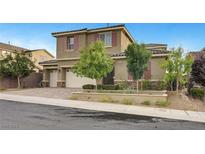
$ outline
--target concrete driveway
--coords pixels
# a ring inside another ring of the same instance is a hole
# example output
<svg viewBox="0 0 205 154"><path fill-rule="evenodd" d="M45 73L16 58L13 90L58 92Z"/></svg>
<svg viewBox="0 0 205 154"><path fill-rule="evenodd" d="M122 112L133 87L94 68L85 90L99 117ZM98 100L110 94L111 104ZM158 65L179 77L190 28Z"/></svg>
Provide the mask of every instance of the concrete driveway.
<svg viewBox="0 0 205 154"><path fill-rule="evenodd" d="M44 97L53 98L64 99L68 99L71 95L72 92L77 91L81 91L81 89L77 89L63 88L34 88L30 89L16 89L8 90L1 93L10 94L22 95L29 96L33 96Z"/></svg>

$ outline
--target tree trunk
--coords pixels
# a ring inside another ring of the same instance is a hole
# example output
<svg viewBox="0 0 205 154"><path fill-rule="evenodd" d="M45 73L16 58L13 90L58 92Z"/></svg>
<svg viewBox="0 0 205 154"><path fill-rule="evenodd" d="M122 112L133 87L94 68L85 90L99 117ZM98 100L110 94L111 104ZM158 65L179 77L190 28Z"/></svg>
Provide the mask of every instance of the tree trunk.
<svg viewBox="0 0 205 154"><path fill-rule="evenodd" d="M171 82L170 86L170 90L173 91L173 82Z"/></svg>
<svg viewBox="0 0 205 154"><path fill-rule="evenodd" d="M96 80L96 91L97 93L97 88L98 82L96 78Z"/></svg>
<svg viewBox="0 0 205 154"><path fill-rule="evenodd" d="M204 95L203 100L205 104L205 86L204 88Z"/></svg>
<svg viewBox="0 0 205 154"><path fill-rule="evenodd" d="M176 84L176 86L177 96L179 92L179 81L177 77Z"/></svg>
<svg viewBox="0 0 205 154"><path fill-rule="evenodd" d="M141 84L141 92L143 89L143 82L142 80L140 86Z"/></svg>
<svg viewBox="0 0 205 154"><path fill-rule="evenodd" d="M139 90L139 81L137 79L137 94Z"/></svg>
<svg viewBox="0 0 205 154"><path fill-rule="evenodd" d="M18 89L22 88L21 87L20 82L20 77L18 75L17 79L18 83Z"/></svg>

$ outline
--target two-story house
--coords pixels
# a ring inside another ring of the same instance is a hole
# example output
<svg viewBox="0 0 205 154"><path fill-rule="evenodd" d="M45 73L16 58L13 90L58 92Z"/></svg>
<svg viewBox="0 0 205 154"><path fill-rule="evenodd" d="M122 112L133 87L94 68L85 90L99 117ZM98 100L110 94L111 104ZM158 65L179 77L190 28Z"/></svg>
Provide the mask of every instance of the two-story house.
<svg viewBox="0 0 205 154"><path fill-rule="evenodd" d="M43 84L46 88L47 86L54 87L62 87L81 88L85 84L96 84L94 80L86 78L77 77L72 71L72 67L79 59L81 50L91 44L99 40L103 41L107 52L114 60L114 67L113 71L100 81L103 84L113 84L117 82L126 81L132 82L132 76L128 72L127 66L126 59L124 52L128 45L129 44L135 42L134 38L132 36L124 25L119 25L115 26L93 29L84 29L69 31L51 33L56 39L56 60L47 61L40 63L43 67ZM166 44L146 44L147 49L153 53L149 65L148 69L146 70L143 78L149 80L159 80L163 78L165 71L160 67L160 63L165 60L168 54Z"/></svg>
<svg viewBox="0 0 205 154"><path fill-rule="evenodd" d="M5 56L9 54L14 55L14 53L25 53L28 57L29 58L34 62L35 68L34 70L37 72L42 71L43 69L43 68L40 64L39 66L39 62L41 62L49 60L54 59L54 56L45 49L38 49L32 50L16 46L10 44L2 43L0 41L0 59L4 58Z"/></svg>

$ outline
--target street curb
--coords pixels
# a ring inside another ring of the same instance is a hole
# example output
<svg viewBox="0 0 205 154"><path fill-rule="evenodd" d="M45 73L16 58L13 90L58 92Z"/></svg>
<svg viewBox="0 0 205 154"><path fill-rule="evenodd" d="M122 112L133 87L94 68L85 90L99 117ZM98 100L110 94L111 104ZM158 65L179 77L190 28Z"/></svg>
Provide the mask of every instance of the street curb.
<svg viewBox="0 0 205 154"><path fill-rule="evenodd" d="M189 111L170 109L158 108L135 106L118 104L108 103L91 102L85 101L67 100L50 98L40 97L27 96L17 95L4 94L0 93L0 100L4 100L15 101L19 102L37 104L48 105L66 107L85 109L99 111L110 112L126 114L136 115L147 116L165 118L171 119L182 120L198 122L205 122L205 112L201 112Z"/></svg>

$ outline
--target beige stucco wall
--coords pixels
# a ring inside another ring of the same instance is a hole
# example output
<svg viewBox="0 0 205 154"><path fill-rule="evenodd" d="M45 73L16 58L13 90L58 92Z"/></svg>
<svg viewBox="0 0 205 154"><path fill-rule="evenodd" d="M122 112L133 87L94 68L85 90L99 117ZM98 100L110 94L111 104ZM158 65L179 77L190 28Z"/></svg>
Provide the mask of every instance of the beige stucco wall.
<svg viewBox="0 0 205 154"><path fill-rule="evenodd" d="M159 57L155 58L152 58L151 61L151 79L163 79L165 72L165 70L161 68L160 64L161 65L165 60L165 57Z"/></svg>
<svg viewBox="0 0 205 154"><path fill-rule="evenodd" d="M116 33L116 46L108 47L106 47L106 50L108 54L112 54L114 53L121 52L121 32L122 31L118 30L113 31ZM96 33L89 33L87 36L87 45L91 44L95 42L95 37ZM99 33L104 33L102 32L101 32ZM104 32L106 32L105 30Z"/></svg>
<svg viewBox="0 0 205 154"><path fill-rule="evenodd" d="M121 31L121 50L122 52L126 50L124 49L126 49L128 45L132 43L128 37L127 37L123 31Z"/></svg>
<svg viewBox="0 0 205 154"><path fill-rule="evenodd" d="M98 33L82 33L80 34L75 34L75 36L78 35L78 47L77 49L69 50L67 48L67 37L69 37L69 35L64 36L61 36L57 37L57 38L56 45L57 43L56 50L56 55L57 59L68 58L75 58L80 56L80 50L81 50L85 47L90 45L91 44L95 42L95 35ZM111 47L106 47L106 52L107 50L108 54L111 54L124 51L125 47L128 43L128 39L123 32L120 31L122 30L115 30L116 34L116 45ZM121 39L121 38L123 34L123 39ZM123 43L123 49L121 46ZM72 35L70 35L70 36L74 36Z"/></svg>
<svg viewBox="0 0 205 154"><path fill-rule="evenodd" d="M119 60L114 60L114 64L115 74L115 80L127 80L128 78L127 63L126 59L117 59Z"/></svg>
<svg viewBox="0 0 205 154"><path fill-rule="evenodd" d="M42 70L43 68L43 66L39 65L39 62L46 61L53 59L53 57L43 50L39 50L37 51L31 52L32 55L31 60L34 62L35 66L36 66Z"/></svg>
<svg viewBox="0 0 205 154"><path fill-rule="evenodd" d="M86 46L86 34L84 33L80 34L75 34L78 35L78 47L77 49L69 50L67 48L67 37L72 36L74 35L61 36L57 37L57 44L56 55L57 59L64 58L75 58L80 56L80 50Z"/></svg>
<svg viewBox="0 0 205 154"><path fill-rule="evenodd" d="M164 57L152 57L151 62L151 79L155 80L162 79L163 79L165 72L165 70L161 68L161 62L162 64L165 59ZM114 64L115 70L115 80L128 80L128 74L127 63L126 59L118 59L117 61L116 59Z"/></svg>
<svg viewBox="0 0 205 154"><path fill-rule="evenodd" d="M0 59L2 59L4 57L3 52L4 51L5 51L12 54L13 56L14 51L7 49L0 49Z"/></svg>

